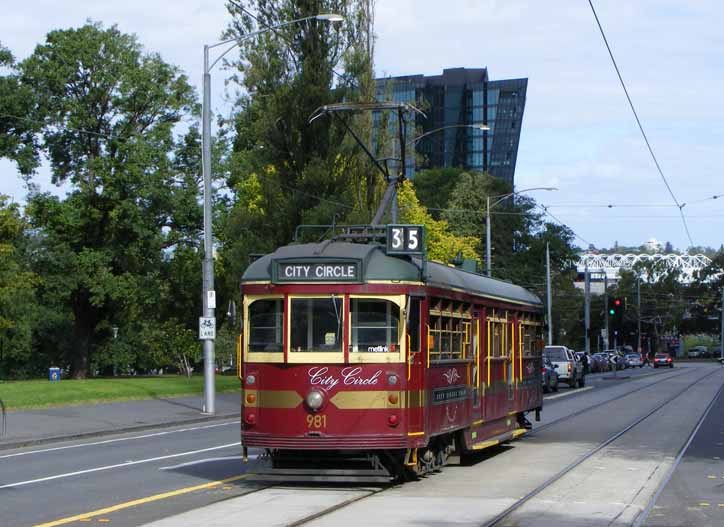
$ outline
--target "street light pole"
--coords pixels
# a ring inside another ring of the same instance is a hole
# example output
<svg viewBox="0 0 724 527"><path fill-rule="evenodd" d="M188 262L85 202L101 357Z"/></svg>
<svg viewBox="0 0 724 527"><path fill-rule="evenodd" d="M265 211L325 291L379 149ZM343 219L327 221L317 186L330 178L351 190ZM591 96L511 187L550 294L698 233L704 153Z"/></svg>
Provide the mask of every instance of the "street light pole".
<svg viewBox="0 0 724 527"><path fill-rule="evenodd" d="M203 97L202 120L202 167L204 186L203 204L204 218L203 222L204 232L204 256L202 264L202 293L203 317L200 323L200 337L203 341L204 371L204 398L202 411L206 414L215 414L215 307L212 210L211 194L212 190L211 159L211 150L210 71L228 52L238 46L242 41L285 26L313 19L331 22L343 21L343 16L336 14L319 14L285 22L249 33L238 39L229 39L204 47ZM209 50L227 44L232 44L211 63L209 61ZM209 334L201 335L202 322L208 323L207 328L213 330Z"/></svg>
<svg viewBox="0 0 724 527"><path fill-rule="evenodd" d="M491 196L500 198L491 205L490 202L490 196L485 197L487 205L486 210L486 273L488 277L492 277L491 264L491 228L490 209L507 198L516 195L531 191L538 190L554 191L559 189L553 187L535 187L516 191L500 196Z"/></svg>

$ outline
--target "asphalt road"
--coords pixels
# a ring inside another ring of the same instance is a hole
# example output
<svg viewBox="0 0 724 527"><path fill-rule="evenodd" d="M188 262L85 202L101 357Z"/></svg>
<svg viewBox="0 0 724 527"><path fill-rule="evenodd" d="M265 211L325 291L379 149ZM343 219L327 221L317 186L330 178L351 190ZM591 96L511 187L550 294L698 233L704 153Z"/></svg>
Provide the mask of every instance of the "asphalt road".
<svg viewBox="0 0 724 527"><path fill-rule="evenodd" d="M233 503L232 498L264 491L262 486L246 480L246 466L240 460L238 421L229 421L73 442L59 443L37 448L0 452L0 524L8 527L34 525L85 525L88 520L80 515L92 513L91 521L122 527L140 525L219 502ZM589 437L604 422L589 411L575 419L589 422L573 427L571 421L559 426L554 421L597 404L621 397L616 410L622 421L651 404L651 394L665 391L663 387L699 373L694 368L682 367L671 370L636 369L617 372L619 379L610 379L612 373L589 375L585 389L573 389L562 386L558 393L546 396L543 422L535 426L548 425L548 429L528 441L529 452L539 456L547 448L566 448L565 442L574 429L581 444L595 440ZM521 447L516 454L515 449L495 451L475 468L484 472L498 461L507 467L526 451ZM467 474L451 467L435 478L439 481ZM514 471L507 475L511 493L516 494L516 475ZM649 396L633 397L627 395L637 390ZM699 456L712 453L696 448ZM614 427L618 424L613 420L605 424ZM720 418L716 434L719 438L721 424ZM551 453L547 462L558 458ZM724 411L720 400L717 412ZM611 410L601 409L602 416ZM670 377L672 381L658 382Z"/></svg>

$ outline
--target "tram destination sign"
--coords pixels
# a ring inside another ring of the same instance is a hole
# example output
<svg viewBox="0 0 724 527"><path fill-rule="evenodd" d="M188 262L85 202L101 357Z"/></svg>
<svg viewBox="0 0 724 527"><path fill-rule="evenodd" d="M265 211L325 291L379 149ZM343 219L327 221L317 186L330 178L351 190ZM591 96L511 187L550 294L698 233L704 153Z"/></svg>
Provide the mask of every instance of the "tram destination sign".
<svg viewBox="0 0 724 527"><path fill-rule="evenodd" d="M305 261L294 262L288 261L275 262L273 279L275 283L294 282L361 282L361 266L359 261L355 260L335 261L317 261L313 262Z"/></svg>

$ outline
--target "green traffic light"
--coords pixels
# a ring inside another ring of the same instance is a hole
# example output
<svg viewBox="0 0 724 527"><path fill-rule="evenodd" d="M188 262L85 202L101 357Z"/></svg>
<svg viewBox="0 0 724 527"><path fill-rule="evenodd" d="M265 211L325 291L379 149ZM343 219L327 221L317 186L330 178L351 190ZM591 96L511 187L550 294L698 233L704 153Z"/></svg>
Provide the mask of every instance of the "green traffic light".
<svg viewBox="0 0 724 527"><path fill-rule="evenodd" d="M615 311L614 309L610 309L609 312L610 315L615 315Z"/></svg>

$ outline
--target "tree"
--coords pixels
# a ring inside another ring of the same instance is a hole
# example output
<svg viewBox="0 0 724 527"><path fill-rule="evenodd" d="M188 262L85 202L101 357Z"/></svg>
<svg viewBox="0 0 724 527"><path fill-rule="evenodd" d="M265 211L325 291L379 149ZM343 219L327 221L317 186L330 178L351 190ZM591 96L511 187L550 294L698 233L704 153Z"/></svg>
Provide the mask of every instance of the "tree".
<svg viewBox="0 0 724 527"><path fill-rule="evenodd" d="M440 168L438 169L427 169L416 172L413 182L416 194L421 204L427 207L433 217L437 219L441 217L442 212L435 209L443 209L447 207L454 189L458 183L461 176L465 171L460 168Z"/></svg>
<svg viewBox="0 0 724 527"><path fill-rule="evenodd" d="M37 314L37 308L35 296L35 287L38 282L38 277L28 270L22 253L25 242L25 223L16 204L11 204L6 196L0 195L0 379L7 377L27 376L34 373L31 360L32 330Z"/></svg>
<svg viewBox="0 0 724 527"><path fill-rule="evenodd" d="M121 33L115 26L106 29L97 23L89 23L77 29L52 31L31 56L18 65L15 80L22 90L33 92L33 119L43 123L32 136L36 149L49 157L54 183L70 183L71 191L64 201L46 194L30 194L27 213L42 250L34 254L33 265L46 280L40 294L62 312L55 327L44 330L56 333L72 323L72 341L63 350L76 378L85 377L91 369L113 361L107 355L112 325L124 327L124 335L156 318L164 289L161 267L180 240L179 227L195 213L197 189L180 178L172 159L174 126L194 109L195 98L185 76L155 54L145 53L135 37Z"/></svg>
<svg viewBox="0 0 724 527"><path fill-rule="evenodd" d="M290 242L298 224L367 223L373 214L382 191L382 180L338 120L325 117L308 123L310 115L320 106L341 101L374 101L375 87L372 69L374 5L370 0L245 0L228 4L233 19L228 32L229 36L242 37L257 28L272 27L282 22L328 12L344 15L344 22L334 25L314 19L290 25L243 40L239 60L232 64L239 72L236 80L247 94L239 98L233 123L235 134L227 181L232 196L220 221L223 244L220 253L220 280L229 294L234 294L250 253L267 252ZM342 116L358 135L372 144L372 116L367 113Z"/></svg>
<svg viewBox="0 0 724 527"><path fill-rule="evenodd" d="M445 263L459 255L469 259L476 259L477 255L475 250L479 240L472 236L458 236L453 233L447 221L434 219L416 197L414 188L408 180L401 185L398 192L400 219L401 223L420 224L425 225L426 231L427 257L432 260L436 260Z"/></svg>

